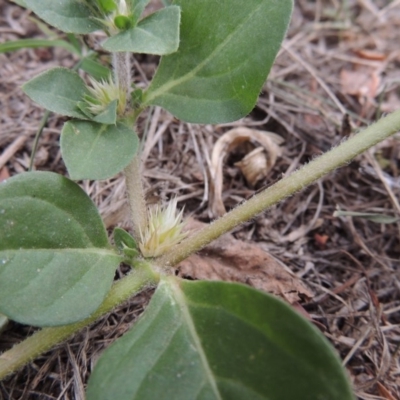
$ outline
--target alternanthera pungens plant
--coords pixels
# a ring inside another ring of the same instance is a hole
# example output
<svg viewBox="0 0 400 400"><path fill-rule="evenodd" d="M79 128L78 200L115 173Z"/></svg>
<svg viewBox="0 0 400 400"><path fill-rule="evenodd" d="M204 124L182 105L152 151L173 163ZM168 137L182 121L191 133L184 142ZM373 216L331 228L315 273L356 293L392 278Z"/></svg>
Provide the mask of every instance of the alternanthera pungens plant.
<svg viewBox="0 0 400 400"><path fill-rule="evenodd" d="M142 18L148 0L72 0L52 1L26 0L26 5L49 24L65 32L84 35L101 29L108 35L102 46L112 54L113 75L102 81L84 80L74 71L58 68L46 72L26 84L23 89L34 101L51 111L70 117L61 134L61 149L71 180L53 173L35 172L18 175L0 186L0 312L19 322L45 328L0 356L0 376L4 377L54 345L103 315L147 286L158 287L149 306L135 326L105 352L98 363L88 384L87 397L91 399L353 399L351 389L337 357L320 333L283 303L267 295L241 285L218 282L189 282L177 279L172 273L174 265L222 234L314 181L400 129L400 112L390 115L266 190L190 237L182 233L181 217L173 201L165 208L148 209L141 184L139 136L135 131L135 120L148 106L159 105L184 121L199 123L221 123L241 118L252 109L285 34L292 9L292 0L205 1L178 0L153 14ZM109 242L99 214L91 201L73 180L109 178L124 170L133 223L133 234L115 228L113 247ZM145 91L131 86L130 52L162 55L162 59L152 82ZM121 261L131 266L133 272L112 286L114 272Z"/></svg>

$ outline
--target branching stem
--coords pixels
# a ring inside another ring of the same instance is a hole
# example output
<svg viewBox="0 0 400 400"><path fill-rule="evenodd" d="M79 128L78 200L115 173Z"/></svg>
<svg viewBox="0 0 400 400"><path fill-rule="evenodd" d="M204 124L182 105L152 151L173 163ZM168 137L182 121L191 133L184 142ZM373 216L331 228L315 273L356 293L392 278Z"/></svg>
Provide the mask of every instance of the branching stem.
<svg viewBox="0 0 400 400"><path fill-rule="evenodd" d="M241 223L252 218L273 205L319 179L329 172L349 162L357 155L400 130L400 110L383 118L338 146L262 192L184 241L168 253L157 260L157 265L168 265L173 266L194 252L199 250L212 241ZM137 269L135 273L127 276L115 284L103 303L93 316L76 324L53 328L44 328L0 356L0 379L15 371L35 358L110 311L125 301L146 286L157 284L159 278L150 265L142 261L142 267Z"/></svg>

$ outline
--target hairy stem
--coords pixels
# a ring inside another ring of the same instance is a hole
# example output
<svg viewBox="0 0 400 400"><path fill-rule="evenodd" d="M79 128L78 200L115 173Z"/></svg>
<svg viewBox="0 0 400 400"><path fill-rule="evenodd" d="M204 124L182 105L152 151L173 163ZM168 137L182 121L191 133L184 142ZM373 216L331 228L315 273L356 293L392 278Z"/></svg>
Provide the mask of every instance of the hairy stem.
<svg viewBox="0 0 400 400"><path fill-rule="evenodd" d="M131 71L130 54L126 52L121 52L112 54L112 59L115 79L120 89L126 93L126 97L128 100L130 95L131 79Z"/></svg>
<svg viewBox="0 0 400 400"><path fill-rule="evenodd" d="M99 308L93 315L86 319L76 323L58 327L50 327L42 329L9 350L0 355L0 380L14 372L41 354L49 350L57 344L63 341L109 312L117 305L122 303L145 288L151 286L155 286L158 282L160 278L146 262L142 262L135 265L133 272L113 285L111 290Z"/></svg>
<svg viewBox="0 0 400 400"><path fill-rule="evenodd" d="M157 260L157 264L174 266L193 252L197 251L216 238L243 222L254 217L271 206L317 180L330 171L348 162L357 155L400 130L400 109L382 119L322 156L285 178L227 214L178 245L171 251ZM142 263L140 269L115 284L103 303L93 316L78 323L60 327L42 329L10 350L0 355L0 379L15 371L32 360L36 357L69 337L116 307L138 292L144 287L157 284L159 277L148 264Z"/></svg>
<svg viewBox="0 0 400 400"><path fill-rule="evenodd" d="M277 203L309 185L333 170L349 162L356 156L393 134L400 130L400 110L389 115L353 136L328 152L256 195L249 200L188 238L176 246L158 260L159 265L175 265L214 240L244 222L248 221Z"/></svg>
<svg viewBox="0 0 400 400"><path fill-rule="evenodd" d="M133 234L136 240L140 240L140 231L143 231L147 223L147 210L142 182L141 165L140 154L137 153L131 163L124 170L126 185L133 226ZM125 91L128 99L130 95L131 79L131 66L129 53L122 52L124 53L113 53L113 65L115 77L120 89Z"/></svg>
<svg viewBox="0 0 400 400"><path fill-rule="evenodd" d="M124 170L125 179L133 226L133 236L138 242L140 239L140 231L143 231L147 224L147 209L142 182L140 155L139 152Z"/></svg>

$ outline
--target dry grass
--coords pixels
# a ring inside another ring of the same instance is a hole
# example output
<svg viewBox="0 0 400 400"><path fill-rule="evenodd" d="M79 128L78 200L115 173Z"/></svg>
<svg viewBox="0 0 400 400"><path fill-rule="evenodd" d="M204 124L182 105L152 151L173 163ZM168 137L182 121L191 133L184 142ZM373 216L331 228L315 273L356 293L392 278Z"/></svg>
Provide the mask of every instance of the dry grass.
<svg viewBox="0 0 400 400"><path fill-rule="evenodd" d="M297 0L289 34L256 106L250 116L233 124L214 126L189 125L178 121L161 109L152 109L139 120L138 128L147 135L144 151L146 163L145 182L149 202L164 201L175 195L187 212L204 221L210 220L209 155L217 138L233 126L244 126L276 132L285 138L283 155L265 181L259 183L256 190L272 182L337 144L353 130L361 128L381 114L400 107L400 53L398 47L398 33L400 29L400 1L369 0ZM257 242L292 269L316 293L311 302L303 305L338 350L353 380L356 393L360 399L400 399L400 366L399 359L400 325L400 223L375 223L362 218L332 217L337 206L346 211L369 212L400 217L398 199L400 191L400 136L396 135L377 146L351 163L236 230L235 237ZM143 294L67 342L41 357L12 377L0 383L0 398L10 399L82 399L86 380L99 351L129 328L148 300L150 294ZM33 139L43 113L20 90L21 84L45 69L58 65L70 67L76 62L64 49L24 50L0 56L0 107L1 111L0 172L5 176L25 171L29 164ZM129 221L122 178L99 182L83 182L84 187L98 205L108 227L118 225L129 228ZM35 160L35 168L65 173L58 146L58 136L63 120L53 114L44 130ZM2 41L41 35L34 22L27 20L29 13L0 0L0 29ZM223 201L228 210L254 193L234 164L245 154L236 151L225 161ZM140 56L135 61L135 81L145 87L157 64L157 58ZM0 349L8 348L32 332L32 328L13 324L0 338Z"/></svg>

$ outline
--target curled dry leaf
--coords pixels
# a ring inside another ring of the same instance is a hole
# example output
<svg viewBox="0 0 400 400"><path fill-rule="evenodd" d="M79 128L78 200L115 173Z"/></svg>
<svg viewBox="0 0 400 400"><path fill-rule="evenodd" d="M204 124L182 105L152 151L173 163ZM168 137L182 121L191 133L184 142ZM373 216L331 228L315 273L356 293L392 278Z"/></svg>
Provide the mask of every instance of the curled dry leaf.
<svg viewBox="0 0 400 400"><path fill-rule="evenodd" d="M256 244L235 239L231 234L226 234L221 237L197 253L192 255L178 265L179 275L188 278L207 280L220 280L243 283L280 297L292 304L304 299L309 299L313 297L313 293L283 264ZM191 220L186 223L189 230L200 229L204 224L198 221Z"/></svg>
<svg viewBox="0 0 400 400"><path fill-rule="evenodd" d="M264 150L262 147L258 147L252 151L245 156L241 161L234 164L236 166L241 170L246 179L246 180L250 187L254 187L258 181L266 177L266 173L268 170L267 162L267 158Z"/></svg>
<svg viewBox="0 0 400 400"><path fill-rule="evenodd" d="M239 146L244 144L245 142L254 141L262 145L250 153L240 162L235 164L240 167L246 178L250 186L254 186L257 181L264 178L275 164L277 159L281 154L281 149L279 146L283 141L282 137L272 132L256 130L243 127L239 127L228 131L219 138L214 146L211 159L210 172L211 181L210 184L210 209L213 216L222 216L226 211L222 198L223 182L223 172L222 174L223 163L227 155Z"/></svg>

